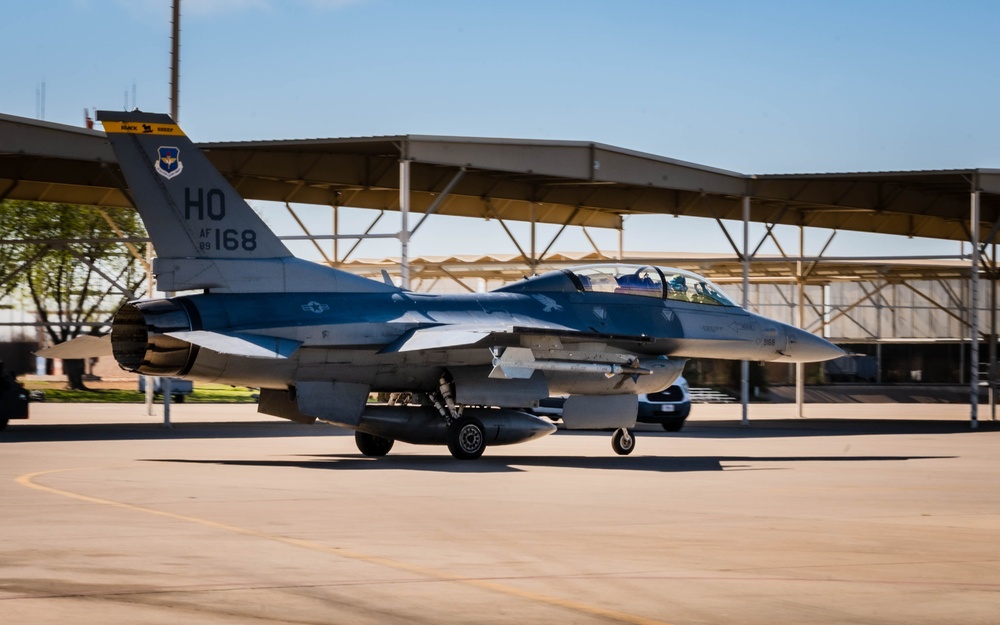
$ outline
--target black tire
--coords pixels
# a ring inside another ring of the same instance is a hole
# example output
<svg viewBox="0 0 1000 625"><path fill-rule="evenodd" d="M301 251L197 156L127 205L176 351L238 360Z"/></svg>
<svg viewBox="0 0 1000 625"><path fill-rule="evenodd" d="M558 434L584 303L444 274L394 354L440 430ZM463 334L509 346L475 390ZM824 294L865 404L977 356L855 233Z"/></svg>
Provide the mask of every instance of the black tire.
<svg viewBox="0 0 1000 625"><path fill-rule="evenodd" d="M681 431L684 425L683 422L665 422L660 425L666 432L677 432Z"/></svg>
<svg viewBox="0 0 1000 625"><path fill-rule="evenodd" d="M481 457L486 447L484 427L480 421L473 417L462 417L452 423L448 430L448 448L454 458L461 460L473 460Z"/></svg>
<svg viewBox="0 0 1000 625"><path fill-rule="evenodd" d="M173 402L179 404L184 403L185 399L185 395L183 394L176 394L172 396L173 398Z"/></svg>
<svg viewBox="0 0 1000 625"><path fill-rule="evenodd" d="M632 429L619 428L612 434L612 449L619 455L629 455L635 449L635 437Z"/></svg>
<svg viewBox="0 0 1000 625"><path fill-rule="evenodd" d="M8 424L8 419L6 418L0 418L0 431L2 431Z"/></svg>
<svg viewBox="0 0 1000 625"><path fill-rule="evenodd" d="M380 457L384 456L390 451L394 444L394 440L375 435L365 433L360 431L356 431L355 436L356 444L360 452L366 456L373 457Z"/></svg>

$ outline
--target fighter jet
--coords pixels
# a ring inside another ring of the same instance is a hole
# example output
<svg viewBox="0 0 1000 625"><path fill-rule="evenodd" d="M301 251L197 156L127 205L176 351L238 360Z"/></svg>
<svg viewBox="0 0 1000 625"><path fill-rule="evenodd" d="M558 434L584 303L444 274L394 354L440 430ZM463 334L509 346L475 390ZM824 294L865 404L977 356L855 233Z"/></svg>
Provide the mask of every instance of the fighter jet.
<svg viewBox="0 0 1000 625"><path fill-rule="evenodd" d="M635 448L636 395L664 390L680 376L688 357L790 362L822 361L844 355L840 349L818 336L742 309L707 279L684 270L616 263L586 266L536 275L485 293L436 295L417 293L296 258L167 114L101 111L96 115L103 124L134 201L158 255L152 267L160 291L185 293L171 298L128 302L114 315L110 335L111 353L123 369L138 373L260 388L259 412L305 423L322 421L354 430L358 449L367 456L384 456L397 440L415 444L445 444L456 459L476 459L490 446L526 442L555 431L552 422L522 411L551 395L568 395L562 417L566 429L613 429L613 451L626 456ZM390 396L389 404L368 403L375 393Z"/></svg>

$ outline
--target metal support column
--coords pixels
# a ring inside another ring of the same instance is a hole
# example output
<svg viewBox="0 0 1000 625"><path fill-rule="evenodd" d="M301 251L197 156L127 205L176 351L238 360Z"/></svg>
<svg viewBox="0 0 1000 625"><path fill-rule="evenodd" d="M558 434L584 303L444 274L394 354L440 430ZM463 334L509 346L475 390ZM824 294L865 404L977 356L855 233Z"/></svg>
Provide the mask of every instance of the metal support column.
<svg viewBox="0 0 1000 625"><path fill-rule="evenodd" d="M530 205L530 257L529 261L531 270L531 275L537 275L538 260L537 256L536 243L537 209L537 204L533 201Z"/></svg>
<svg viewBox="0 0 1000 625"><path fill-rule="evenodd" d="M743 288L742 305L744 309L748 309L749 297L749 272L750 268L749 247L750 195L743 195L742 201L743 239L742 266ZM742 425L749 425L748 405L749 399L749 361L744 359L741 363L741 393Z"/></svg>
<svg viewBox="0 0 1000 625"><path fill-rule="evenodd" d="M976 185L971 194L971 201L970 230L972 242L972 254L970 276L970 308L969 312L971 341L970 348L970 427L975 430L978 426L979 374L979 347L978 280L980 257L980 194L977 180Z"/></svg>
<svg viewBox="0 0 1000 625"><path fill-rule="evenodd" d="M339 250L339 206L335 205L333 207L333 231L334 235L333 242L333 261L335 265L339 265L340 261Z"/></svg>
<svg viewBox="0 0 1000 625"><path fill-rule="evenodd" d="M408 216L410 205L410 160L400 160L400 200L401 222L399 236L401 248L400 263L401 286L405 289L410 289L410 281L408 255L408 248L410 232L408 226Z"/></svg>
<svg viewBox="0 0 1000 625"><path fill-rule="evenodd" d="M805 292L805 278L803 274L803 263L800 259L796 264L797 301L796 305L797 325L801 330L805 328L805 308L804 304ZM795 364L795 385L796 413L799 418L804 418L804 363L799 362ZM804 226L799 225L799 258L805 258L804 243Z"/></svg>
<svg viewBox="0 0 1000 625"><path fill-rule="evenodd" d="M997 386L997 327L996 323L997 301L997 268L996 243L992 241L992 254L990 260L990 269L988 273L990 280L990 315L989 322L990 326L989 335L989 364L988 379L991 420L996 422L996 399L995 394Z"/></svg>

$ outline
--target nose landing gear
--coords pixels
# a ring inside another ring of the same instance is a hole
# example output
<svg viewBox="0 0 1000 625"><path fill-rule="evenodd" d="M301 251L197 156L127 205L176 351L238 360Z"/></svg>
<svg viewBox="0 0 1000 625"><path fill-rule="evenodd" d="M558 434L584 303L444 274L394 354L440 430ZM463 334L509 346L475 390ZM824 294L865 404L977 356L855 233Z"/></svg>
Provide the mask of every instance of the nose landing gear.
<svg viewBox="0 0 1000 625"><path fill-rule="evenodd" d="M629 455L634 450L636 441L633 431L627 428L619 428L612 434L612 447L615 452L620 455Z"/></svg>

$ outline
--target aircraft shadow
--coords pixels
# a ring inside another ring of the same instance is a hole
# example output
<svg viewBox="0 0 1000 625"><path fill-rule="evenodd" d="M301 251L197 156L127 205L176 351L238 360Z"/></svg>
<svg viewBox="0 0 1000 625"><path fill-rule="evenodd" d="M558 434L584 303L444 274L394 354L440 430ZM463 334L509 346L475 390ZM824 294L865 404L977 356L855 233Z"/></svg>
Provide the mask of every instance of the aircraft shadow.
<svg viewBox="0 0 1000 625"><path fill-rule="evenodd" d="M534 467L634 471L671 473L734 470L775 470L775 467L761 467L751 466L759 463L846 462L897 461L932 459L948 459L954 456L708 456L674 457L636 456L628 457L613 456L603 457L577 456L511 456L491 455L487 454L475 461L457 461L449 455L425 456L388 455L382 458L372 458L357 454L332 454L292 460L213 460L172 458L146 459L142 461L154 462L216 465L241 467L288 468L323 470L397 470L457 473L489 473L522 472Z"/></svg>
<svg viewBox="0 0 1000 625"><path fill-rule="evenodd" d="M0 443L33 442L140 440L156 440L219 439L333 436L353 436L353 432L331 426L321 425L311 426L277 419L273 421L231 422L180 422L167 429L159 423L92 424L51 425L28 421L12 421L5 430L0 431Z"/></svg>
<svg viewBox="0 0 1000 625"><path fill-rule="evenodd" d="M160 423L84 424L67 424L53 425L32 421L14 421L0 433L0 443L86 441L219 439L241 439L326 436L354 436L352 431L320 424L310 426L277 419L273 421L227 422L179 422L166 429ZM682 432L668 434L655 425L639 424L637 431L639 438L664 436L682 438L741 439L817 436L835 436L911 434L973 434L977 432L1000 431L1000 422L980 421L978 430L970 430L969 421L949 420L860 419L754 419L745 427L737 420L699 422L695 419L689 420ZM611 433L604 431L569 431L560 429L555 436L593 436L609 438Z"/></svg>

